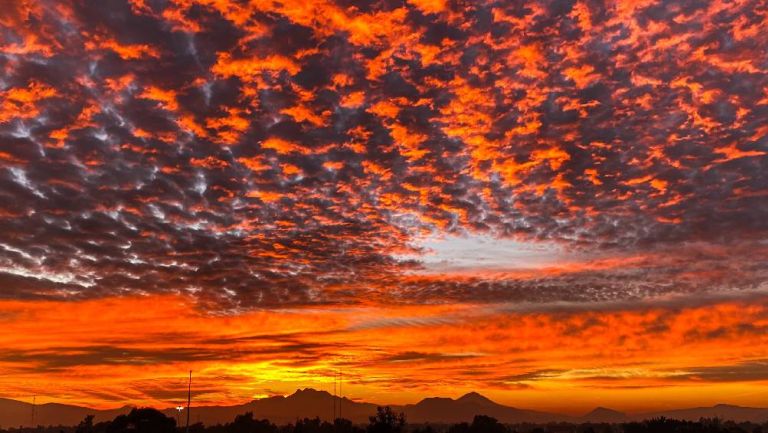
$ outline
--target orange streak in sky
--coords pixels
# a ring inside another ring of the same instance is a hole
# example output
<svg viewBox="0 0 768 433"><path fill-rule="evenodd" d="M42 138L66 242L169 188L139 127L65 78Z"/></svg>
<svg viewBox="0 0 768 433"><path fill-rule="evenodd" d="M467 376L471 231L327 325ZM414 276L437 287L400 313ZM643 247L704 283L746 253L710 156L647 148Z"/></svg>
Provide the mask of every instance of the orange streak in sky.
<svg viewBox="0 0 768 433"><path fill-rule="evenodd" d="M253 312L227 316L205 315L186 299L172 295L140 298L113 298L72 303L58 302L3 301L0 305L0 345L5 349L0 361L0 396L15 397L36 394L50 401L66 401L108 408L124 403L170 406L182 395L183 372L193 368L204 390L197 403L235 404L269 392L287 393L301 387L328 388L334 367L344 367L350 397L386 403L415 401L430 395L456 395L474 388L508 404L574 412L607 402L626 410L651 409L665 405L692 406L723 402L758 405L768 395L763 382L747 379L717 377L717 368L731 368L768 357L768 298L748 304L728 302L692 308L652 308L622 311L505 312L500 306L471 304L416 306L323 307Z"/></svg>

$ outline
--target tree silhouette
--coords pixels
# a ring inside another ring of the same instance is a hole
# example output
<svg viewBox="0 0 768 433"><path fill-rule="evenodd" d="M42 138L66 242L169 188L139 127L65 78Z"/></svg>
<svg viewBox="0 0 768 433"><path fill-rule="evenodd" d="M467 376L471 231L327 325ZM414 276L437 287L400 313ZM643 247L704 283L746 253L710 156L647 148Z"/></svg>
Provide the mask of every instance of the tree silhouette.
<svg viewBox="0 0 768 433"><path fill-rule="evenodd" d="M174 433L176 425L175 419L166 416L158 410L150 408L133 408L129 414L116 417L107 427L106 432L109 433Z"/></svg>
<svg viewBox="0 0 768 433"><path fill-rule="evenodd" d="M492 417L483 415L476 415L471 424L466 423L466 422L453 425L448 429L448 433L509 433L508 429L496 419Z"/></svg>
<svg viewBox="0 0 768 433"><path fill-rule="evenodd" d="M297 420L296 424L293 429L293 433L334 433L334 426L326 421L322 421L318 418L305 418L303 419Z"/></svg>
<svg viewBox="0 0 768 433"><path fill-rule="evenodd" d="M418 428L417 428L412 431L412 433L436 433L434 429L429 425L428 424L422 427Z"/></svg>
<svg viewBox="0 0 768 433"><path fill-rule="evenodd" d="M341 418L334 419L333 428L334 433L362 433L362 429L359 428L353 425L352 421L347 419Z"/></svg>
<svg viewBox="0 0 768 433"><path fill-rule="evenodd" d="M277 427L266 419L260 420L254 419L253 412L246 412L245 414L237 415L232 423L228 425L227 431L231 433L273 433L277 432Z"/></svg>
<svg viewBox="0 0 768 433"><path fill-rule="evenodd" d="M75 433L94 433L93 419L94 421L94 415L87 415L84 420L80 422L76 428Z"/></svg>
<svg viewBox="0 0 768 433"><path fill-rule="evenodd" d="M474 417L474 418L472 423L470 427L470 433L507 433L508 429L495 418L488 416L482 415L478 415Z"/></svg>
<svg viewBox="0 0 768 433"><path fill-rule="evenodd" d="M402 432L406 423L405 415L403 413L395 414L389 406L385 407L377 407L377 415L369 417L370 422L367 428L367 433L398 433Z"/></svg>
<svg viewBox="0 0 768 433"><path fill-rule="evenodd" d="M470 431L470 426L467 422L463 422L461 423L455 424L451 426L448 430L448 433L469 433Z"/></svg>

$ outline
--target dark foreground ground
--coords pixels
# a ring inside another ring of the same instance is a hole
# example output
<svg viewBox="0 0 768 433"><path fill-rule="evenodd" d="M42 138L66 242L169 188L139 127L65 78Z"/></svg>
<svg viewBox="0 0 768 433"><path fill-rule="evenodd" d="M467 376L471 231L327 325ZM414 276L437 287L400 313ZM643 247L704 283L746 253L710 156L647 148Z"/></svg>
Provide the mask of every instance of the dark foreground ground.
<svg viewBox="0 0 768 433"><path fill-rule="evenodd" d="M239 414L232 422L221 425L207 426L200 423L189 425L188 433L700 433L768 433L768 420L760 424L748 422L738 423L716 419L702 419L696 422L659 418L636 422L610 424L598 423L503 424L491 417L479 415L475 417L472 423L446 424L409 424L404 415L395 413L386 407L380 409L371 417L367 425L355 425L347 419L337 419L332 423L316 419L299 419L287 425L276 425L265 419L260 420L251 413ZM178 422L153 408L133 409L129 414L117 416L114 420L94 424L92 416L86 417L78 426L42 426L35 428L0 428L0 433L187 433L187 429L183 421Z"/></svg>

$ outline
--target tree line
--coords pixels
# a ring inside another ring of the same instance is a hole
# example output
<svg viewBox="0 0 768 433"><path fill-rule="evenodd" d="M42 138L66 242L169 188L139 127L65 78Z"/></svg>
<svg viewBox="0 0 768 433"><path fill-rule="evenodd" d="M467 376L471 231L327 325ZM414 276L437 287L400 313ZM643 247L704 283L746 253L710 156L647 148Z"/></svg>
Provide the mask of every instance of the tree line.
<svg viewBox="0 0 768 433"><path fill-rule="evenodd" d="M714 419L702 419L697 422L660 418L642 421L616 424L598 423L503 424L493 417L476 415L471 423L420 425L407 424L405 414L393 412L390 407L379 407L376 414L370 417L368 425L355 425L349 420L340 418L330 422L314 418L297 419L294 423L279 426L265 419L258 419L250 412L238 416L230 423L208 426L198 423L189 426L189 433L759 433L768 432L768 423L758 424L746 422L739 423ZM92 415L88 416L76 426L51 426L47 427L0 429L0 433L186 433L186 426L176 426L176 420L153 408L134 408L127 414L117 416L114 420L95 423Z"/></svg>

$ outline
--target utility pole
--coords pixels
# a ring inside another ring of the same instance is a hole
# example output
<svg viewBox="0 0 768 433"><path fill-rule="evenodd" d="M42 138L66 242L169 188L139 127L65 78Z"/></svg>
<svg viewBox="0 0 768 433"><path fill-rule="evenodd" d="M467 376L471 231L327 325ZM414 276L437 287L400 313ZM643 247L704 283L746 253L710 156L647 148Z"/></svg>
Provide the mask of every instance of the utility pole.
<svg viewBox="0 0 768 433"><path fill-rule="evenodd" d="M30 426L31 428L35 428L35 422L36 402L36 396L33 396L32 402L31 415Z"/></svg>
<svg viewBox="0 0 768 433"><path fill-rule="evenodd" d="M189 371L188 393L188 398L186 418L186 433L189 433L190 417L191 395L191 386L192 374L192 370Z"/></svg>
<svg viewBox="0 0 768 433"><path fill-rule="evenodd" d="M341 369L339 371L339 392L340 396L339 405L339 417L341 420L342 416L342 412L343 394L342 387L343 377Z"/></svg>

